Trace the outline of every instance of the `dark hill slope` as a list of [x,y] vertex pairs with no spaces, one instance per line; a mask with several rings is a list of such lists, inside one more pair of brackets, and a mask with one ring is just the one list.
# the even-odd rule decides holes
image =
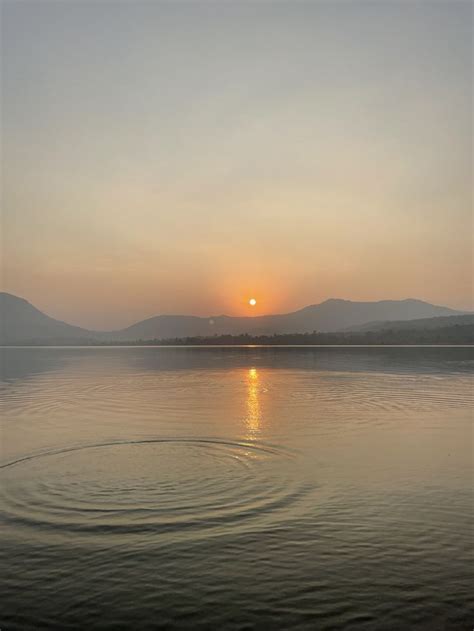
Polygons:
[[96,333],[52,318],[41,312],[27,301],[23,299],[7,293],[1,292],[0,297],[0,344],[8,344],[44,341],[61,341],[65,342],[95,337]]
[[207,318],[187,316],[160,315],[137,323],[125,329],[109,334],[111,339],[120,340],[153,339],[166,339],[180,337],[221,335],[226,334],[238,335],[247,333],[253,335],[265,334],[304,333],[316,330],[322,332],[335,331],[375,321],[388,320],[408,320],[441,316],[456,315],[462,313],[446,307],[432,305],[422,301],[410,299],[399,301],[359,302],[332,299],[319,304],[306,307],[293,313],[252,317],[233,317],[224,315]]

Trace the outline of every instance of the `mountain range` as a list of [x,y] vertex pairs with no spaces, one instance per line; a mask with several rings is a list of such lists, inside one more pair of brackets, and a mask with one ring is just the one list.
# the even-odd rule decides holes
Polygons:
[[360,302],[338,299],[330,299],[318,304],[305,307],[292,313],[251,317],[236,317],[224,315],[205,317],[182,315],[159,315],[136,323],[126,328],[114,331],[92,331],[51,318],[23,299],[8,293],[0,293],[0,344],[52,343],[105,342],[118,342],[232,334],[268,335],[291,333],[332,332],[347,330],[367,330],[388,327],[395,322],[399,325],[411,320],[415,322],[425,319],[435,319],[427,325],[432,328],[438,326],[446,326],[445,317],[453,324],[457,317],[465,316],[464,312],[414,299],[398,300],[386,300],[374,302]]

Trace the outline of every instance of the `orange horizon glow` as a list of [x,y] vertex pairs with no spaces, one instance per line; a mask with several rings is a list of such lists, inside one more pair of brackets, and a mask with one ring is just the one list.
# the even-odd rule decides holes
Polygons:
[[23,298],[51,317],[93,330],[119,329],[155,315],[252,316],[291,312],[333,298],[361,301],[417,299],[466,311],[473,309],[472,152],[472,59],[471,6],[467,3],[380,3],[256,3],[216,3],[211,12],[202,0],[191,3],[118,3],[59,3],[26,1],[2,4],[2,74],[7,79],[2,101],[2,148],[7,166],[2,172],[2,290]]

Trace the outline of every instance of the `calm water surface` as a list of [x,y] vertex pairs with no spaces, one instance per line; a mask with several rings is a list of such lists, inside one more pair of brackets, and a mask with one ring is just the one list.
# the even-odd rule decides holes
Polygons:
[[472,469],[472,411],[474,348],[144,348],[23,348],[2,350],[2,448],[0,469],[2,592],[0,626],[4,631],[39,629],[431,629],[473,629]]

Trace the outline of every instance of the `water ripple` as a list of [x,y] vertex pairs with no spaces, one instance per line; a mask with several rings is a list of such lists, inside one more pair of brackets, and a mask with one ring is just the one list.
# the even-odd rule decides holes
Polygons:
[[268,445],[212,439],[158,437],[78,445],[28,455],[0,465],[3,477],[2,492],[4,502],[3,515],[6,520],[21,525],[72,531],[102,533],[175,532],[234,526],[240,522],[255,519],[290,506],[307,492],[305,484],[292,480],[290,463],[294,453]]

